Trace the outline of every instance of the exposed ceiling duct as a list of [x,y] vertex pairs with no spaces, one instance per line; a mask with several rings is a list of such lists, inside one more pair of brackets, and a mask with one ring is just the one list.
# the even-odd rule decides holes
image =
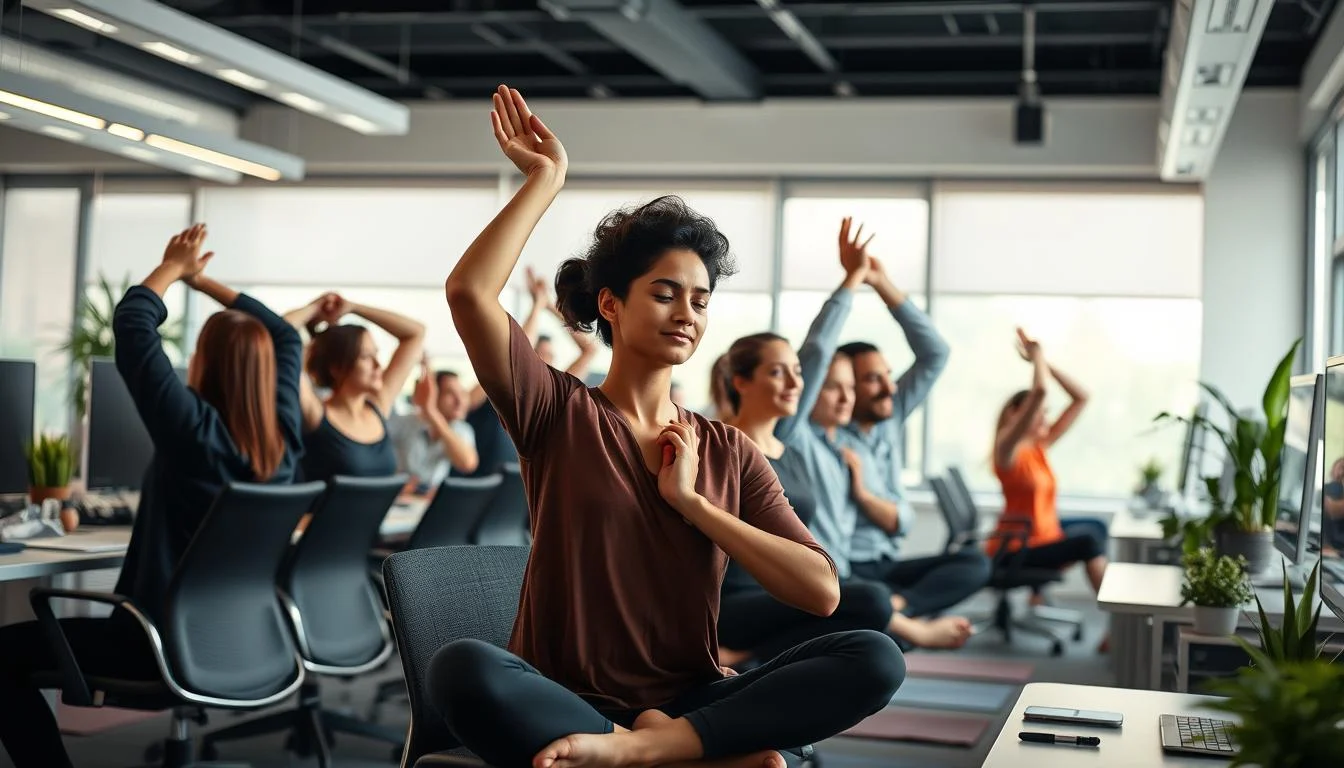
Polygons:
[[1211,170],[1274,4],[1273,0],[1175,0],[1164,64],[1158,134],[1160,177],[1166,181],[1198,182],[1204,180]]
[[763,95],[759,73],[741,54],[704,21],[690,13],[674,0],[539,0],[538,5],[559,20],[581,20],[671,81],[688,87],[706,100],[755,100]]

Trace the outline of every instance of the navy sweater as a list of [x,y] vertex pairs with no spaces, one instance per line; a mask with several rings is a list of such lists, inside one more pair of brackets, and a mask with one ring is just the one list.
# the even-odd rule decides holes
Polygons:
[[[180,381],[163,349],[159,326],[167,319],[167,309],[158,295],[143,286],[133,286],[117,306],[113,320],[117,366],[154,445],[154,455],[145,478],[131,540],[115,591],[128,597],[154,620],[160,617],[172,573],[222,487],[231,481],[257,482],[247,457],[235,446],[220,412]],[[303,344],[297,330],[253,298],[240,294],[232,308],[259,319],[271,336],[275,350],[277,383],[276,411],[286,451],[278,470],[267,482],[278,484],[292,483],[301,449],[301,419],[299,391]]]

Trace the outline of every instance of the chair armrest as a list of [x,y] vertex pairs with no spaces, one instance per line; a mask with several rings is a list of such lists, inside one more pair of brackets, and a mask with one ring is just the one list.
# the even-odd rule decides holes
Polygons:
[[62,680],[62,699],[73,706],[93,707],[101,705],[101,701],[95,701],[84,675],[51,605],[51,599],[66,599],[111,605],[115,607],[134,607],[129,598],[118,594],[76,590],[55,589],[38,587],[30,590],[30,603],[57,661],[58,670]]

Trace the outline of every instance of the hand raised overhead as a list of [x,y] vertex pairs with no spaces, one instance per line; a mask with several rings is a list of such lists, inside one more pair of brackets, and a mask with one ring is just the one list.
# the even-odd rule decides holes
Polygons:
[[566,152],[560,141],[528,107],[522,96],[517,90],[501,85],[493,96],[493,107],[491,119],[495,137],[501,149],[520,171],[530,177],[541,174],[552,173],[565,174],[568,162]]
[[196,224],[171,238],[164,252],[162,263],[179,271],[177,277],[192,286],[197,277],[201,274],[208,263],[215,256],[213,252],[200,253],[207,234],[207,227],[203,224]]
[[535,303],[543,307],[547,307],[552,304],[552,300],[550,292],[550,288],[545,279],[537,274],[530,266],[525,268],[525,275],[527,288]]
[[1018,327],[1016,330],[1017,336],[1017,349],[1020,356],[1025,360],[1029,362],[1034,362],[1042,353],[1040,343],[1028,336],[1022,328]]
[[851,237],[852,217],[845,217],[842,221],[838,238],[840,263],[845,270],[848,278],[857,284],[867,280],[870,267],[869,257],[865,249],[874,236],[870,235],[866,240],[860,240],[862,233],[862,227],[861,223],[853,232]]

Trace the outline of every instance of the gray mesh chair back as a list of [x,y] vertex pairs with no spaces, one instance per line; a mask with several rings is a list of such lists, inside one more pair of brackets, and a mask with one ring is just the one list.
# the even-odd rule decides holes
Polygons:
[[476,478],[458,478],[450,477],[443,480],[409,539],[406,549],[465,545],[474,543],[473,535],[486,511],[494,499],[502,484],[502,478],[498,475]]
[[178,682],[187,690],[213,697],[236,700],[261,699],[282,689],[295,680],[297,648],[275,592],[278,575],[290,544],[291,535],[302,516],[325,490],[324,484],[270,485],[231,483],[221,492],[186,550],[169,586],[161,630],[166,653]]
[[504,464],[501,469],[502,483],[482,518],[474,537],[474,543],[485,545],[528,545],[531,541],[528,504],[519,464]]
[[445,751],[460,746],[430,702],[426,688],[428,668],[435,653],[447,643],[461,639],[476,639],[506,648],[515,618],[530,549],[518,546],[461,546],[410,550],[392,555],[384,561],[383,575],[411,705],[411,723],[402,764],[408,768],[427,753]]
[[947,473],[949,486],[951,491],[969,519],[973,531],[978,531],[980,522],[979,508],[976,504],[962,472],[959,467],[948,467]]
[[279,585],[302,651],[311,669],[336,674],[345,669],[353,673],[370,664],[379,663],[391,654],[391,641],[382,612],[381,602],[368,574],[368,553],[377,543],[381,523],[409,478],[404,475],[375,478],[338,476],[331,478],[284,570]]
[[935,494],[936,503],[948,529],[948,538],[944,551],[952,552],[966,546],[973,546],[977,541],[978,535],[976,522],[973,515],[964,508],[957,495],[948,482],[942,477],[929,477],[930,485]]

